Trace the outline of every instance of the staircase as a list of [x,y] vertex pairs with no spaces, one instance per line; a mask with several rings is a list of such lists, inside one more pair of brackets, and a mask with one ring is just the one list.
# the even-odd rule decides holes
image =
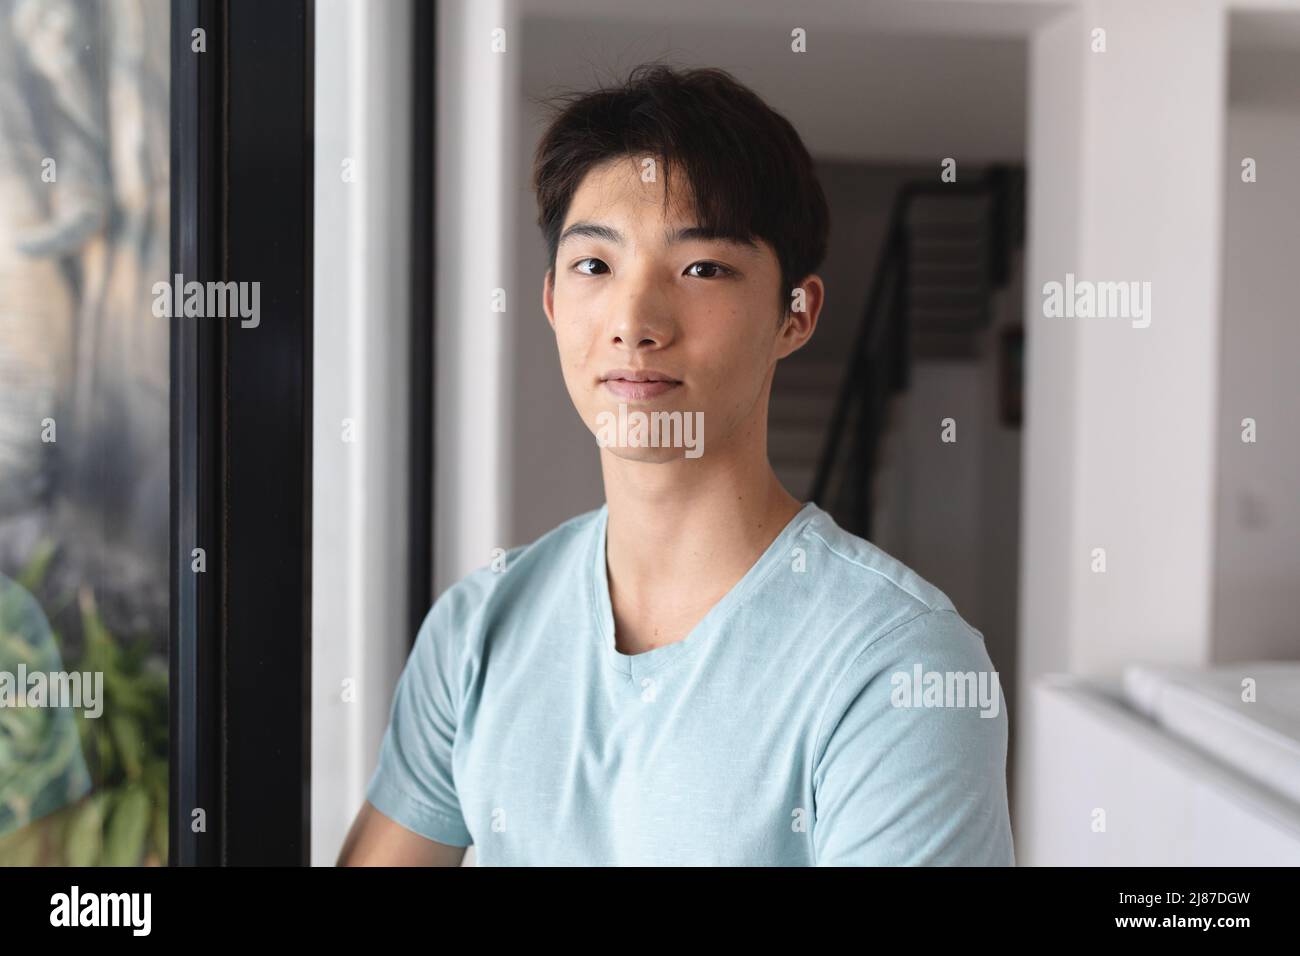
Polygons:
[[907,224],[908,325],[911,331],[912,355],[917,358],[974,359],[977,334],[990,322],[990,301],[993,284],[991,273],[991,248],[988,240],[989,194],[953,195],[921,195],[913,202]]
[[795,494],[819,503],[848,531],[869,538],[873,503],[872,484],[879,470],[891,396],[907,387],[911,362],[918,359],[974,360],[981,336],[991,323],[993,296],[1009,279],[1012,253],[1024,240],[1024,170],[1016,167],[993,166],[980,179],[969,183],[914,182],[904,185],[896,196],[854,345],[843,363],[801,359],[797,352],[778,365],[769,412],[769,457],[779,479]]
[[839,381],[844,369],[844,362],[810,360],[797,352],[778,363],[769,406],[768,453],[773,469],[784,486],[795,496],[805,496],[814,483],[817,462],[824,442],[826,427],[833,414]]

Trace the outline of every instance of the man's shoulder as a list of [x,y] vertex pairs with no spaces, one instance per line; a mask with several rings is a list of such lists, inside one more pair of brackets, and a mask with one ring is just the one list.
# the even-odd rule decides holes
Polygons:
[[[854,596],[832,612],[849,625],[836,631],[836,642],[828,655],[828,684],[814,751],[819,761],[838,728],[868,750],[879,740],[894,734],[901,744],[914,745],[934,757],[941,736],[954,764],[961,762],[963,750],[988,756],[992,767],[1005,744],[1006,722],[999,677],[990,658],[983,633],[967,621],[942,589],[884,550],[824,519],[811,522],[807,533],[834,570],[826,576],[835,593],[848,592]],[[900,703],[900,689],[916,691]],[[824,604],[839,599],[826,592]],[[897,727],[917,728],[904,735]],[[858,733],[865,725],[873,728],[871,733]]]
[[839,678],[855,672],[861,680],[872,680],[872,669],[878,672],[919,655],[946,665],[988,665],[984,634],[965,619],[943,589],[877,545],[840,527],[827,513],[821,512],[804,528],[804,546],[808,551],[808,565],[825,571],[812,577],[809,599],[819,613],[846,625],[825,631],[832,643],[823,649]]
[[854,595],[877,606],[890,605],[901,615],[914,615],[928,612],[956,610],[945,592],[902,561],[875,544],[843,528],[827,513],[820,510],[804,529],[804,537],[829,573],[818,577],[824,588]]

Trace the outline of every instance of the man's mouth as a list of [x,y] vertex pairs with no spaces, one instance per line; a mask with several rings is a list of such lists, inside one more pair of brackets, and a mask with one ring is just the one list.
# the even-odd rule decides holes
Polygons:
[[681,382],[666,373],[650,369],[635,370],[629,369],[615,369],[607,372],[602,378],[602,385],[607,391],[625,401],[642,401],[659,396],[680,386]]

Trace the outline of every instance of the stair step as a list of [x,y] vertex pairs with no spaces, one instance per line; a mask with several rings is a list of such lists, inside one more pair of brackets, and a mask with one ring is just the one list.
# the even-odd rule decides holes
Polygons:
[[985,251],[987,243],[980,237],[967,237],[945,234],[941,235],[920,235],[911,237],[911,245],[913,252],[922,251],[960,250],[982,255]]
[[930,286],[909,290],[909,304],[913,310],[936,308],[956,308],[983,309],[987,299],[987,292],[982,288],[946,288]]
[[984,271],[979,263],[963,262],[934,262],[912,261],[909,266],[909,279],[911,284],[965,284],[976,285],[981,282]]
[[929,247],[914,247],[911,251],[912,255],[911,264],[922,269],[933,267],[961,267],[981,269],[987,272],[989,268],[989,258],[985,250],[981,248],[951,244],[942,246],[936,244]]
[[986,327],[991,316],[987,308],[973,309],[950,309],[930,308],[928,309],[914,309],[911,313],[913,329],[929,332],[962,333],[976,332]]
[[983,220],[972,221],[948,220],[918,224],[913,224],[908,227],[908,235],[913,241],[922,240],[958,240],[983,243],[990,240],[990,227],[988,222]]
[[912,337],[911,349],[913,357],[919,359],[973,359],[979,357],[980,336],[974,334],[934,332],[915,330]]
[[970,195],[956,194],[944,196],[932,194],[914,198],[909,209],[908,219],[910,223],[946,222],[951,220],[970,221],[979,219],[987,215],[991,205],[987,195]]

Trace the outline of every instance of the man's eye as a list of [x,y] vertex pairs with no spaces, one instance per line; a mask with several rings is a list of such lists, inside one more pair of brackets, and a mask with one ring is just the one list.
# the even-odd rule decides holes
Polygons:
[[[699,261],[687,267],[687,272],[698,267],[714,271],[692,276],[699,278],[714,278],[733,274],[731,270],[720,264],[708,261]],[[598,266],[608,272],[608,266],[600,259],[593,257],[586,257],[575,263],[574,267],[580,274],[589,276],[602,274],[593,268]],[[592,271],[588,271],[583,265],[587,263],[594,264]]]
[[716,274],[695,276],[702,278],[712,278],[731,274],[731,270],[717,263],[706,261],[702,261],[693,264],[687,267],[687,272],[697,267],[701,266],[710,269],[717,270]]

